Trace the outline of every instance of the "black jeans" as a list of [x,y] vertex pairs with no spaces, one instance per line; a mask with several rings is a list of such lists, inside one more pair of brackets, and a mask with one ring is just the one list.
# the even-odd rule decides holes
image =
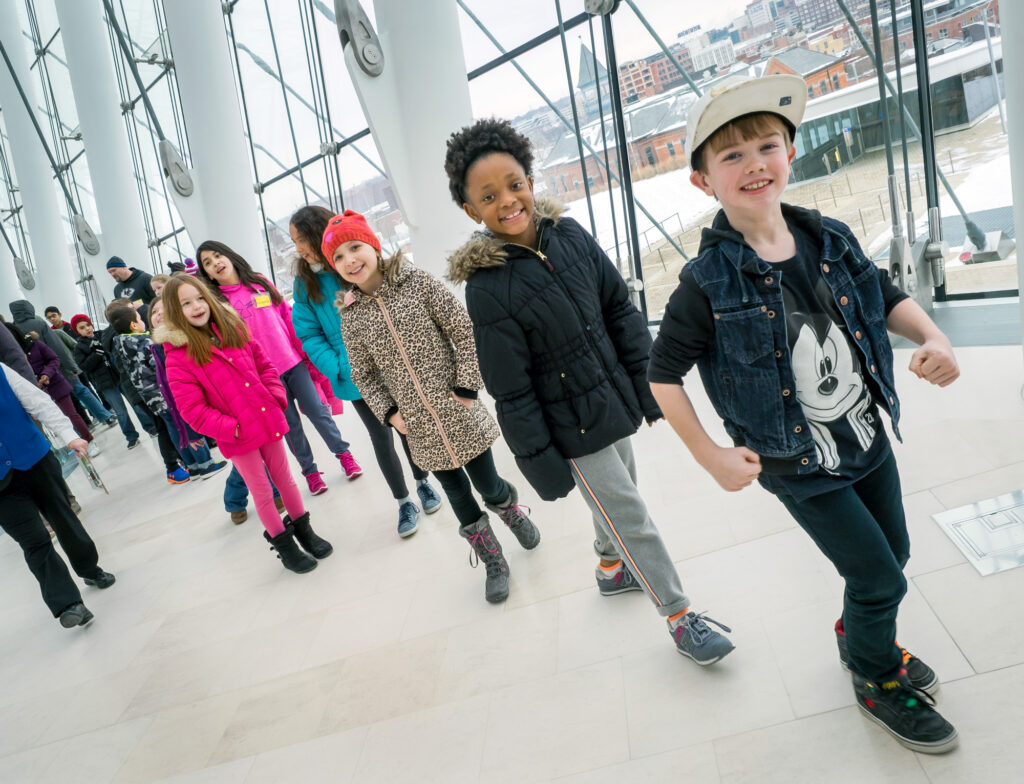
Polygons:
[[491,450],[489,447],[485,452],[469,461],[461,468],[433,472],[443,489],[461,526],[466,527],[476,522],[483,513],[473,496],[470,482],[476,488],[485,502],[499,506],[510,498],[510,488],[507,482],[497,474]]
[[40,518],[40,512],[48,519],[75,572],[82,577],[94,577],[100,572],[96,546],[69,504],[58,461],[50,452],[27,471],[11,470],[9,483],[0,493],[0,526],[22,548],[27,565],[39,583],[44,600],[55,618],[70,605],[83,600],[63,560],[54,548],[49,534]]
[[176,445],[169,432],[162,418],[149,408],[146,403],[140,402],[136,409],[141,408],[149,417],[157,437],[158,448],[168,474],[174,472],[179,466],[179,455]]
[[[403,470],[393,443],[392,428],[388,425],[381,424],[363,398],[349,402],[359,416],[369,435],[377,462],[395,498],[400,499],[407,497],[409,493]],[[417,466],[412,458],[406,437],[398,433],[414,477],[418,481],[426,478],[428,474]]]
[[870,679],[878,679],[891,674],[901,666],[901,654],[895,643],[897,610],[906,590],[907,583],[902,571],[909,557],[909,539],[902,502],[899,474],[894,457],[891,453],[880,466],[853,485],[798,502],[780,493],[779,498],[796,520],[833,564],[846,583],[842,620],[847,642],[851,669]]

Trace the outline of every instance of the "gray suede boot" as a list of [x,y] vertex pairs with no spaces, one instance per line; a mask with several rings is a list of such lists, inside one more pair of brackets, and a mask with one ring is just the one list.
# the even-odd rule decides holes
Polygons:
[[495,537],[490,525],[488,516],[484,512],[479,519],[470,525],[459,529],[460,535],[467,539],[471,547],[470,564],[475,568],[479,562],[483,562],[486,569],[485,598],[488,602],[495,603],[502,602],[507,598],[509,591],[508,587],[509,573],[508,565],[503,556],[501,546]]
[[539,531],[529,518],[528,513],[532,511],[527,507],[519,505],[517,490],[511,483],[507,483],[510,490],[510,497],[503,506],[485,503],[486,507],[497,515],[510,529],[520,544],[524,549],[531,550],[539,544],[541,536]]

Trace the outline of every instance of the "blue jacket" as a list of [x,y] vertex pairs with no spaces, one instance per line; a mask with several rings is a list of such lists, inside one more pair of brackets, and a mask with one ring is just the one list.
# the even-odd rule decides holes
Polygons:
[[[703,232],[700,255],[689,263],[696,282],[710,302],[714,323],[714,338],[697,364],[705,389],[733,442],[758,452],[766,469],[774,473],[811,474],[818,466],[812,434],[794,390],[795,382],[786,333],[781,281],[729,225],[721,212],[712,229]],[[858,350],[876,401],[889,413],[897,439],[900,408],[894,384],[893,356],[886,328],[886,312],[879,279],[880,269],[865,256],[851,230],[841,222],[809,210],[783,205],[784,215],[821,239],[822,249],[819,266]]]
[[361,399],[360,392],[351,379],[351,370],[347,352],[341,333],[340,317],[334,305],[336,294],[341,288],[336,277],[330,272],[324,271],[316,274],[324,297],[320,303],[313,303],[301,278],[295,277],[293,284],[294,303],[292,309],[292,318],[294,329],[307,355],[317,369],[327,377],[337,398],[350,401]]

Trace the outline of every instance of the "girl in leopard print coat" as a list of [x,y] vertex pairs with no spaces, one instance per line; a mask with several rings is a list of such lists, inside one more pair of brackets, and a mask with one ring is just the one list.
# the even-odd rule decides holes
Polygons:
[[426,272],[404,263],[400,253],[389,259],[382,258],[379,241],[360,214],[350,211],[329,221],[322,243],[323,254],[350,287],[337,293],[336,306],[340,314],[343,339],[348,350],[353,382],[378,419],[406,435],[414,462],[437,477],[460,523],[460,530],[488,571],[486,597],[490,601],[503,601],[508,595],[508,567],[486,517],[471,493],[471,483],[486,503],[512,530],[522,545],[531,550],[539,541],[539,533],[519,505],[516,489],[497,474],[490,448],[500,433],[496,424],[476,393],[482,384],[469,315],[445,285]]

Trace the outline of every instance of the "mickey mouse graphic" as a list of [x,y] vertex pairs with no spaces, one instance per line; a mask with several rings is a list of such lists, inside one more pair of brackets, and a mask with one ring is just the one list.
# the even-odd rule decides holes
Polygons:
[[838,325],[827,314],[810,314],[790,312],[787,319],[791,336],[796,335],[791,351],[793,372],[796,380],[797,396],[810,426],[820,466],[829,473],[836,473],[841,461],[838,448],[828,425],[845,417],[862,450],[867,450],[873,441],[877,430],[875,419],[869,412],[873,400],[863,378],[858,357],[852,352],[848,341]]

